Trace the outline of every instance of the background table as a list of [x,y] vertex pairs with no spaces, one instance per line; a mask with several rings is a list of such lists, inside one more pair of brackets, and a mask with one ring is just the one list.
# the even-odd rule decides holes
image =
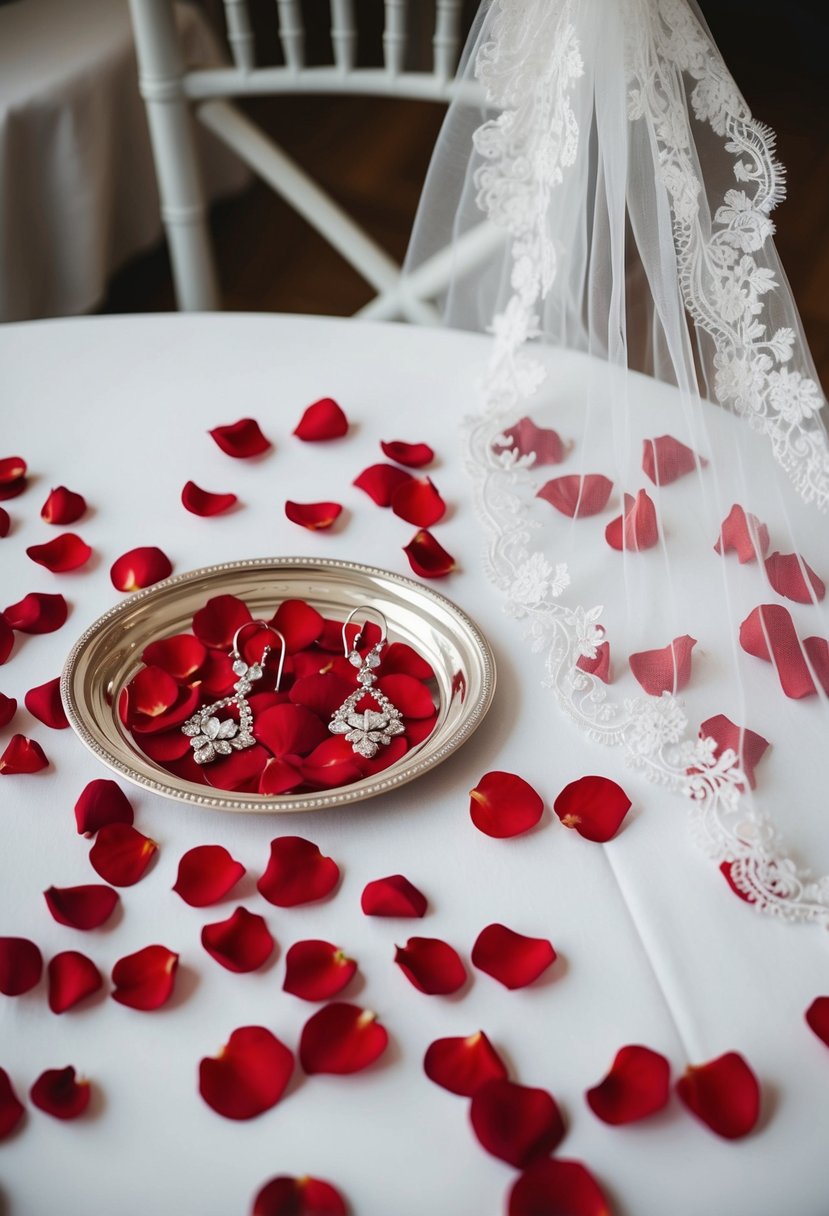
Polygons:
[[[123,1008],[106,996],[57,1018],[48,1011],[44,983],[22,998],[0,998],[0,1060],[22,1096],[42,1069],[71,1064],[94,1081],[96,1096],[88,1116],[64,1125],[31,1108],[19,1132],[0,1146],[0,1193],[11,1216],[196,1212],[203,1216],[246,1212],[259,1185],[278,1173],[317,1175],[339,1185],[357,1216],[486,1216],[503,1212],[514,1170],[482,1152],[468,1125],[466,1102],[434,1086],[422,1073],[423,1052],[434,1038],[484,1029],[508,1061],[515,1079],[553,1091],[570,1126],[558,1155],[587,1162],[622,1216],[764,1216],[773,1212],[825,1216],[829,1192],[827,1050],[803,1023],[803,1011],[829,984],[822,934],[753,915],[687,838],[682,800],[653,788],[556,715],[515,622],[506,618],[480,567],[480,542],[458,450],[457,421],[476,406],[474,387],[487,353],[486,338],[452,333],[302,318],[213,315],[48,322],[0,329],[1,453],[28,459],[32,486],[8,504],[14,529],[0,544],[3,606],[31,591],[61,591],[72,604],[68,623],[56,634],[21,639],[0,675],[1,691],[16,696],[58,674],[73,638],[119,597],[108,580],[111,561],[134,545],[160,544],[177,570],[243,557],[297,553],[351,559],[409,573],[402,547],[414,531],[350,484],[362,468],[380,459],[379,439],[427,440],[439,455],[433,478],[452,509],[435,533],[462,568],[439,585],[484,628],[497,654],[498,687],[492,712],[472,741],[438,770],[389,796],[338,811],[280,819],[203,812],[128,788],[138,827],[160,843],[159,859],[138,886],[122,891],[123,915],[87,935],[52,922],[40,893],[48,886],[95,881],[71,809],[85,782],[106,773],[69,731],[50,732],[21,709],[10,727],[40,740],[54,766],[41,774],[0,779],[0,933],[32,937],[46,956],[74,947],[90,955],[105,975],[117,958],[155,941],[181,952],[181,967],[173,1002],[152,1015]],[[313,1007],[280,991],[288,945],[314,936],[335,942],[360,962],[360,978],[342,997],[378,1011],[392,1043],[381,1063],[354,1077],[296,1076],[285,1099],[259,1119],[239,1125],[216,1116],[197,1095],[196,1067],[240,1025],[265,1024],[293,1048]],[[735,1048],[748,1058],[764,1086],[759,1129],[741,1143],[720,1141],[673,1100],[664,1113],[640,1125],[614,1130],[595,1119],[582,1098],[625,1043],[643,1043],[668,1055],[674,1073]],[[469,821],[467,792],[486,770],[520,772],[550,803],[563,785],[586,772],[601,772],[625,785],[634,805],[618,838],[601,847],[565,830],[549,811],[531,834],[503,842],[482,836]],[[415,933],[448,939],[466,960],[479,930],[494,921],[552,940],[561,957],[544,979],[512,993],[478,971],[456,998],[427,997],[416,991],[393,964],[394,945]],[[304,834],[342,865],[343,885],[328,902],[284,911],[271,907],[254,891],[272,836]],[[43,499],[59,483],[85,494],[92,510],[74,527],[96,550],[90,565],[75,574],[52,576],[26,558],[25,548],[56,534],[38,518]],[[199,944],[201,925],[228,916],[237,902],[264,915],[280,947],[262,973],[231,975],[209,959]],[[222,843],[249,868],[240,889],[218,907],[192,910],[170,891],[181,854],[203,843]],[[430,899],[424,921],[396,922],[363,917],[358,898],[367,880],[404,872]],[[324,394],[337,397],[353,424],[346,440],[305,446],[290,435],[305,405]],[[231,461],[206,434],[210,426],[255,416],[275,448],[257,461]],[[331,497],[346,505],[345,525],[330,533],[302,532],[283,517],[283,501]],[[196,519],[180,506],[180,488],[191,478],[208,489],[237,492],[241,506],[216,519]]]

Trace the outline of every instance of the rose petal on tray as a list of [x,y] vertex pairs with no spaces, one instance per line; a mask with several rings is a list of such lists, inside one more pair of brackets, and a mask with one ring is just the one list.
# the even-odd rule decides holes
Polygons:
[[289,907],[326,898],[335,887],[339,879],[339,867],[332,859],[323,855],[316,844],[297,836],[282,836],[271,841],[269,864],[257,884],[257,888],[267,901],[279,907]]
[[509,989],[518,989],[533,983],[557,959],[556,951],[547,939],[529,937],[518,933],[501,924],[495,923],[484,928],[478,936],[471,952],[471,961],[476,968],[488,974]]
[[39,743],[20,734],[15,734],[11,739],[0,757],[0,775],[15,775],[32,774],[42,770],[48,766],[49,762]]
[[543,1089],[526,1087],[502,1078],[489,1081],[477,1088],[472,1097],[470,1108],[470,1120],[479,1143],[492,1155],[522,1170],[532,1162],[553,1152],[565,1135],[565,1128],[559,1108],[552,1095]]
[[291,687],[289,695],[291,703],[306,709],[319,719],[328,720],[355,688],[355,682],[351,682],[332,672],[322,674],[315,674],[298,678]]
[[9,936],[0,938],[0,993],[10,997],[24,994],[35,986],[40,980],[43,968],[43,960],[41,952],[37,945],[27,938]]
[[6,608],[3,614],[6,622],[12,629],[28,634],[43,634],[56,631],[65,623],[68,613],[68,608],[64,597],[60,594],[33,593],[28,594],[19,602]]
[[294,1069],[294,1058],[291,1050],[266,1028],[259,1026],[246,1026],[234,1030],[217,1057],[204,1057],[199,1064],[199,1092],[206,1103],[216,1112],[229,1119],[244,1120],[256,1117],[275,1106],[284,1093]]
[[9,1136],[17,1126],[25,1113],[25,1108],[17,1096],[7,1072],[0,1066],[0,1142]]
[[816,688],[799,642],[789,610],[781,605],[767,604],[756,607],[740,625],[739,639],[742,649],[753,656],[774,664],[784,694],[791,699],[798,699],[815,694]]
[[0,501],[4,501],[17,496],[25,490],[27,465],[25,460],[17,455],[0,459]]
[[283,1175],[273,1178],[262,1187],[255,1198],[251,1216],[348,1216],[348,1209],[341,1195],[329,1182],[308,1176],[296,1177]]
[[380,446],[385,456],[401,465],[414,468],[421,468],[431,463],[434,458],[434,450],[427,444],[422,442],[418,443],[409,443],[397,440],[398,441],[381,441]]
[[160,548],[153,546],[141,546],[128,551],[119,557],[113,564],[110,571],[110,579],[115,589],[124,592],[132,592],[152,585],[165,579],[172,574],[173,567],[168,557]]
[[720,535],[713,549],[719,554],[723,555],[731,551],[736,552],[741,565],[764,557],[769,547],[769,537],[768,528],[754,515],[746,512],[740,505],[734,504],[721,526]]
[[17,709],[17,702],[15,698],[6,696],[5,694],[0,693],[0,728],[7,726],[14,716]]
[[132,825],[134,817],[133,809],[127,797],[114,780],[102,778],[91,780],[85,787],[76,802],[74,810],[78,833],[87,836],[94,835],[99,829],[108,824],[117,823]]
[[430,693],[421,681],[405,674],[384,674],[379,677],[377,688],[388,697],[406,719],[424,719],[433,717],[435,713],[435,706]]
[[207,657],[207,650],[204,644],[191,634],[178,634],[150,643],[142,653],[142,660],[145,665],[160,668],[179,683],[190,683],[194,682]]
[[273,756],[283,759],[290,756],[305,757],[330,736],[327,728],[315,713],[301,705],[290,702],[275,705],[256,716],[253,725],[253,735]]
[[825,1045],[829,1046],[829,996],[819,996],[811,1003],[804,1016],[806,1021],[810,1028]]
[[324,626],[324,620],[320,613],[304,600],[289,599],[281,602],[270,623],[284,635],[287,654],[291,655],[312,645],[320,635]]
[[322,940],[299,941],[290,947],[286,956],[286,972],[283,984],[284,991],[308,1001],[325,1001],[341,992],[349,983],[358,970],[356,961],[348,957],[341,948]]
[[241,792],[256,792],[269,757],[267,750],[258,744],[226,756],[220,756],[216,761],[200,766],[195,766],[200,772],[206,784],[216,789]]
[[605,475],[593,474],[585,475],[568,475],[553,479],[545,483],[537,493],[536,497],[541,498],[561,513],[571,518],[585,518],[596,514],[605,509],[614,484]]
[[425,915],[427,908],[427,899],[411,882],[402,875],[398,874],[369,882],[364,888],[361,898],[361,907],[364,914],[369,916],[419,918]]
[[142,878],[158,848],[157,843],[127,823],[117,822],[103,825],[97,834],[89,855],[90,864],[104,881],[115,887],[132,886]]
[[348,430],[348,420],[344,412],[337,402],[329,397],[314,402],[306,408],[293,434],[302,440],[308,442],[326,441],[344,436]]
[[757,733],[733,723],[724,715],[717,715],[701,723],[698,736],[712,738],[716,741],[715,758],[719,758],[723,751],[729,749],[734,751],[739,759],[739,766],[745,774],[751,789],[756,788],[755,768],[769,746],[769,742]]
[[492,1080],[507,1078],[507,1068],[483,1031],[479,1031],[467,1037],[450,1037],[436,1040],[429,1045],[424,1058],[424,1071],[430,1080],[451,1092],[466,1097],[472,1097],[483,1085]]
[[267,761],[259,779],[257,792],[263,795],[268,795],[276,797],[294,790],[303,783],[303,774],[286,760],[270,757]]
[[212,429],[208,432],[222,451],[233,458],[244,459],[260,455],[271,447],[271,443],[263,434],[256,420],[249,418],[243,418],[232,424],[222,425]]
[[348,1003],[332,1002],[314,1013],[305,1024],[300,1036],[299,1055],[304,1072],[310,1075],[322,1073],[344,1075],[355,1073],[369,1067],[382,1055],[388,1044],[388,1034],[373,1012]]
[[52,489],[43,506],[40,513],[43,520],[51,525],[65,526],[73,523],[80,519],[87,509],[87,505],[83,496],[62,486]]
[[199,517],[211,517],[225,512],[235,505],[238,500],[236,495],[232,493],[209,492],[201,488],[192,481],[186,481],[181,493],[181,501],[186,510]]
[[334,502],[298,503],[287,499],[285,506],[285,514],[289,521],[312,531],[325,530],[331,527],[341,515],[343,508],[341,504]]
[[586,1092],[586,1100],[594,1114],[604,1122],[616,1126],[638,1121],[657,1112],[665,1107],[670,1097],[670,1064],[662,1054],[640,1045],[623,1046],[617,1053],[610,1070],[603,1080]]
[[415,936],[410,938],[404,947],[396,947],[394,960],[411,984],[421,992],[428,995],[447,995],[455,992],[463,986],[467,978],[467,971],[456,950],[442,939]]
[[697,468],[705,467],[708,462],[687,446],[668,434],[652,439],[644,439],[643,445],[642,469],[656,486],[667,486]]
[[315,748],[301,764],[301,772],[304,780],[323,789],[331,789],[350,784],[359,779],[363,774],[362,766],[350,743],[342,736],[332,736]]
[[246,873],[245,867],[233,858],[223,845],[203,845],[191,848],[180,859],[176,880],[172,889],[191,907],[204,907],[221,901]]
[[123,1005],[141,1011],[153,1011],[165,1004],[172,995],[179,958],[178,954],[161,945],[154,944],[143,948],[117,961],[112,970],[113,991],[111,995],[114,1000]]
[[557,1158],[549,1158],[534,1162],[516,1181],[509,1194],[507,1216],[600,1216],[611,1216],[611,1209],[600,1187],[590,1172],[581,1162]]
[[240,906],[226,920],[205,925],[201,933],[201,942],[206,951],[227,970],[236,973],[247,973],[258,969],[269,959],[273,951],[275,943],[263,917]]
[[675,694],[685,688],[690,681],[693,649],[697,640],[687,635],[675,638],[667,647],[631,654],[629,658],[629,664],[634,676],[645,692],[652,696],[660,696],[664,693]]
[[44,684],[31,689],[25,694],[24,702],[27,710],[43,724],[53,729],[64,729],[68,727],[69,723],[64,710],[60,694],[60,677],[56,677]]
[[64,951],[51,958],[48,965],[48,1001],[51,1011],[56,1014],[61,1014],[74,1007],[87,997],[98,991],[102,986],[103,980],[97,967],[88,957],[77,951]]
[[631,806],[631,800],[620,786],[608,778],[589,775],[580,778],[564,787],[552,806],[564,826],[575,830],[585,839],[600,843],[607,842],[616,834]]
[[393,513],[405,521],[420,528],[428,528],[440,521],[446,513],[446,505],[430,478],[411,478],[399,486],[392,495],[391,506]]
[[772,588],[780,595],[795,602],[807,604],[823,601],[825,594],[825,584],[800,555],[775,552],[765,559],[765,570]]
[[395,642],[390,644],[383,653],[382,660],[382,671],[385,676],[395,674],[406,675],[421,681],[427,681],[434,678],[434,671],[430,664],[412,647],[405,643]]
[[81,930],[89,930],[97,928],[109,918],[119,901],[119,893],[108,886],[100,884],[87,884],[78,886],[61,888],[51,887],[43,893],[51,915],[58,923]]
[[73,571],[84,565],[92,555],[92,548],[75,533],[64,533],[43,544],[27,547],[26,552],[30,559],[53,573],[61,573]]
[[596,654],[593,659],[581,654],[576,664],[579,669],[598,678],[608,685],[612,680],[610,672],[610,647],[608,642],[602,642],[596,646]]
[[624,499],[624,513],[606,526],[605,534],[608,544],[616,550],[635,551],[646,550],[655,546],[659,538],[659,533],[654,503],[645,490],[639,490],[635,498],[625,494]]
[[521,834],[531,829],[539,822],[544,810],[543,800],[530,784],[518,775],[500,771],[493,771],[484,775],[475,788],[470,791],[470,815],[475,826],[484,833],[494,838],[507,838]]
[[87,1079],[77,1080],[75,1067],[67,1066],[66,1068],[45,1070],[32,1085],[29,1095],[33,1105],[45,1113],[62,1120],[69,1120],[77,1118],[85,1112],[89,1104],[91,1093],[90,1083]]
[[510,446],[493,444],[493,449],[497,451],[512,450],[522,457],[535,454],[534,467],[562,462],[567,454],[565,446],[555,429],[538,427],[531,418],[525,416],[510,428],[506,428],[502,433],[506,439],[511,441]]
[[393,496],[399,487],[412,480],[412,475],[403,469],[384,463],[378,463],[368,467],[359,474],[352,484],[363,491],[379,506],[386,508],[391,506]]
[[208,600],[204,607],[198,610],[193,617],[193,631],[196,636],[205,646],[227,651],[231,648],[235,634],[243,626],[253,619],[247,605],[237,597],[230,595],[219,595]]
[[414,573],[423,578],[437,578],[446,576],[456,568],[455,560],[426,529],[420,529],[403,549]]
[[677,1092],[684,1105],[716,1134],[727,1139],[738,1139],[748,1134],[755,1127],[760,1111],[760,1087],[754,1072],[742,1056],[736,1052],[729,1052],[700,1066],[690,1066],[676,1084]]

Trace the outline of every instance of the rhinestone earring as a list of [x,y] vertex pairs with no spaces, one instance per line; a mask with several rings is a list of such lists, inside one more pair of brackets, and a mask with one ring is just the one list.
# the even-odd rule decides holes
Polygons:
[[[404,732],[401,713],[380,690],[373,687],[377,678],[374,671],[380,666],[380,655],[386,644],[387,630],[385,617],[377,609],[357,608],[351,612],[342,629],[344,654],[351,664],[358,669],[357,679],[360,685],[333,714],[328,728],[331,733],[344,735],[354,752],[366,758],[374,757],[381,746],[387,746],[393,737]],[[381,638],[363,657],[358,653],[364,625],[358,632],[350,648],[347,636],[348,625],[358,613],[372,613],[380,620]],[[379,708],[375,710],[368,708],[358,713],[358,705],[365,697],[371,697]]]
[[[264,621],[249,621],[236,631],[229,656],[234,674],[238,677],[233,693],[197,711],[181,728],[183,734],[189,737],[194,754],[193,759],[198,764],[203,765],[211,762],[219,756],[229,755],[233,750],[242,750],[256,743],[252,733],[253,714],[247,699],[252,683],[262,677],[266,660],[272,649],[266,645],[258,662],[249,665],[243,658],[239,649],[239,640],[243,632],[253,627],[266,629],[276,634],[282,644],[275,687],[278,691],[282,675],[286,650],[285,640],[282,634]],[[239,723],[232,718],[219,719],[216,712],[234,704],[238,705]]]

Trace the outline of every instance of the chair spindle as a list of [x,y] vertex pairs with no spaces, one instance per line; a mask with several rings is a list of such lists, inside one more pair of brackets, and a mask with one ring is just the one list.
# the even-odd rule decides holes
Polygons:
[[236,67],[249,72],[255,67],[255,51],[253,34],[246,0],[224,0],[224,5],[229,43]]
[[461,0],[437,0],[436,23],[433,41],[434,59],[434,72],[442,80],[448,80],[454,75],[457,61],[460,28]]
[[354,15],[354,7],[353,0],[332,0],[332,12],[331,35],[336,66],[346,74],[354,68],[356,54],[357,36]]
[[301,70],[305,64],[304,29],[299,0],[277,0],[280,32],[280,36],[287,66],[296,71]]
[[394,76],[399,75],[403,71],[406,39],[406,0],[385,0],[385,26],[383,36],[383,45],[385,65],[390,74]]

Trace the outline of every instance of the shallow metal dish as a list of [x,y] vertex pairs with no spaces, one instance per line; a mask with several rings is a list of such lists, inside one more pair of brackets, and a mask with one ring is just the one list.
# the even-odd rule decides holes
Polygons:
[[[376,568],[340,561],[322,561],[302,557],[253,559],[203,568],[170,578],[130,597],[99,618],[78,640],[67,659],[61,679],[61,694],[69,722],[84,744],[107,766],[129,780],[166,797],[221,810],[275,813],[315,810],[364,800],[410,781],[439,764],[465,742],[481,722],[491,703],[495,684],[494,661],[488,643],[471,619],[445,597],[406,577]],[[140,668],[142,650],[152,641],[191,630],[192,616],[209,598],[228,593],[243,599],[255,617],[271,617],[281,599],[305,599],[327,617],[344,620],[351,610],[362,605],[381,609],[388,622],[389,641],[408,642],[434,667],[439,712],[431,735],[382,773],[329,791],[276,797],[229,791],[211,791],[173,776],[142,753],[115,711],[119,692]]]

